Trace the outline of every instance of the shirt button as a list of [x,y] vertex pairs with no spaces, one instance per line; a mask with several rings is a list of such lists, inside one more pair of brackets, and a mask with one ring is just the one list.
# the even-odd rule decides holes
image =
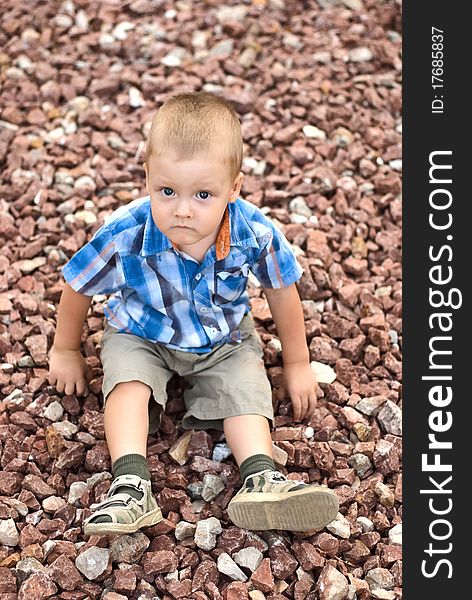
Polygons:
[[195,277],[196,280],[200,280],[201,276],[201,273],[197,273]]

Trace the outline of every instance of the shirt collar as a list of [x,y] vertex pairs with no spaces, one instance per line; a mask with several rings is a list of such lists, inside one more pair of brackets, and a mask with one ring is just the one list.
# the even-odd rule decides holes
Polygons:
[[[237,204],[238,200],[227,205],[215,244],[216,254],[217,260],[223,260],[228,256],[231,246],[244,246],[258,247],[257,240],[245,217]],[[141,253],[142,256],[156,255],[173,247],[176,248],[169,238],[162,233],[155,224],[152,215],[149,196],[149,211],[144,230],[143,243]]]

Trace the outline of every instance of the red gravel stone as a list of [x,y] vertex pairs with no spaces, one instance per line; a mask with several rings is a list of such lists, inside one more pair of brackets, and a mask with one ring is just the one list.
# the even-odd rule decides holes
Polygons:
[[[264,593],[268,593],[274,591],[275,587],[272,571],[275,573],[275,569],[273,567],[269,558],[264,558],[256,570],[251,576],[251,581],[255,588],[258,589]],[[283,578],[278,576],[276,577]]]

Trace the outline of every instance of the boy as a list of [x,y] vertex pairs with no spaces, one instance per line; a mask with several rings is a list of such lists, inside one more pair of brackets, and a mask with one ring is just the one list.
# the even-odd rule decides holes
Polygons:
[[50,383],[60,392],[83,394],[86,390],[85,362],[79,350],[83,323],[94,294],[113,294],[105,310],[107,322],[100,346],[103,369],[104,424],[114,478],[105,501],[91,506],[96,509],[84,522],[85,534],[129,533],[161,521],[162,515],[152,493],[146,457],[147,434],[157,431],[156,411],[165,409],[167,383],[175,371],[191,384],[184,396],[187,411],[182,420],[182,428],[221,428],[240,470],[243,486],[228,505],[228,515],[237,526],[254,530],[277,529],[300,531],[323,527],[338,514],[337,495],[328,488],[289,480],[277,471],[273,460],[270,427],[273,417],[271,389],[264,366],[261,341],[255,329],[246,289],[249,268],[259,280],[267,298],[282,345],[285,383],[292,401],[295,419],[300,420],[311,413],[316,403],[316,381],[309,362],[302,307],[295,284],[303,272],[286,240],[257,207],[239,198],[243,147],[240,124],[236,112],[223,98],[207,92],[179,94],[166,101],[156,113],[148,137],[144,167],[148,195],[114,211],[93,237],[62,269],[66,283],[59,306],[55,339],[50,355]]

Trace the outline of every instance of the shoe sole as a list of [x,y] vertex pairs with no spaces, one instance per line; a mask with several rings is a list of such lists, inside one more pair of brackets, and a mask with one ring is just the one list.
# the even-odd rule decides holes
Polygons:
[[164,519],[161,512],[162,511],[158,508],[143,515],[131,524],[105,522],[85,524],[83,530],[85,535],[92,535],[96,534],[101,535],[125,534],[135,532],[139,529],[157,524]]
[[282,493],[258,492],[245,493],[235,497],[228,506],[227,511],[230,518],[235,525],[241,528],[252,530],[269,530],[308,531],[326,526],[336,517],[339,507],[339,502],[336,494],[331,490],[320,486],[303,490]]

